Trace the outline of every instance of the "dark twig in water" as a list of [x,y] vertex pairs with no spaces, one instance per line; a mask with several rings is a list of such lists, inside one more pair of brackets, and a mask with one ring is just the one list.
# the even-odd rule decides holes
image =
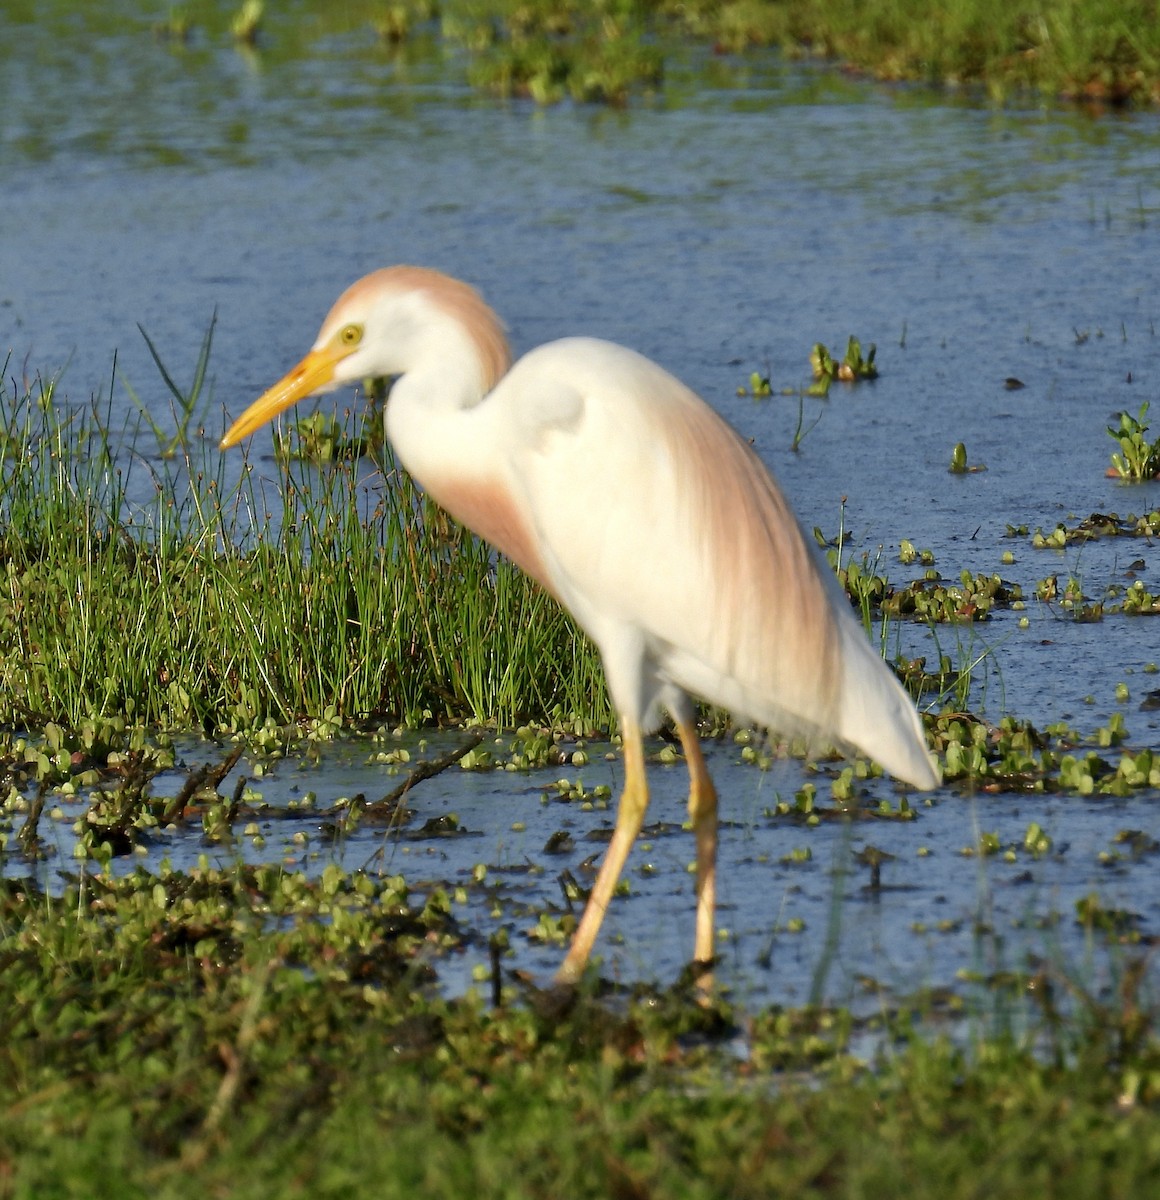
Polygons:
[[491,968],[492,1000],[492,1007],[499,1009],[502,1004],[502,973],[501,958],[502,948],[498,938],[492,936],[489,940],[489,949]]
[[[166,810],[163,821],[168,822],[183,820],[185,808],[194,795],[205,787],[216,788],[235,766],[242,753],[242,749],[239,745],[233,749],[222,762],[216,765],[207,763],[191,772],[180,790]],[[231,811],[235,808],[240,796],[240,791],[231,805]]]
[[49,785],[45,780],[39,784],[35,797],[30,804],[25,821],[17,836],[25,855],[31,859],[42,857],[41,839],[38,832],[38,826]]
[[239,775],[227,812],[226,819],[227,825],[231,826],[236,821],[241,805],[242,798],[248,779],[247,775]]
[[483,732],[476,732],[471,735],[465,743],[437,759],[429,761],[420,761],[408,775],[404,782],[382,797],[379,801],[367,804],[364,811],[366,815],[380,817],[393,813],[403,801],[408,793],[415,785],[439,774],[457,762],[482,742],[484,737]]

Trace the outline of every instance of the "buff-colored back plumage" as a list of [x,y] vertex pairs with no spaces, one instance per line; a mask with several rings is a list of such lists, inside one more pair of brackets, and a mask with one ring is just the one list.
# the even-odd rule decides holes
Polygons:
[[686,527],[698,538],[706,573],[704,581],[689,581],[711,599],[713,657],[721,673],[735,680],[750,696],[748,715],[790,733],[833,734],[836,730],[841,672],[841,643],[818,564],[782,494],[755,453],[711,409],[691,400],[674,408],[664,428],[681,488]]
[[803,734],[813,742],[855,748],[878,760],[894,775],[924,789],[938,784],[939,772],[926,746],[920,719],[909,696],[866,637],[835,577],[810,543],[773,478],[750,447],[714,413],[698,402],[679,406],[679,419],[668,422],[668,438],[682,479],[688,527],[699,530],[709,574],[705,594],[712,597],[716,662],[720,671],[742,694],[734,709],[782,734]]

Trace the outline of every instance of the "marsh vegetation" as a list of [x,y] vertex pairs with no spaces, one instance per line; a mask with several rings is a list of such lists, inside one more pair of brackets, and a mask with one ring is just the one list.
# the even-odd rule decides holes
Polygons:
[[[170,12],[50,1],[4,8],[5,197],[0,312],[8,357],[0,401],[0,1074],[0,1196],[708,1195],[1153,1196],[1160,1172],[1155,866],[1160,840],[1153,544],[1160,528],[1149,412],[1154,395],[1155,20],[1139,5],[689,4],[192,3]],[[874,637],[918,698],[948,783],[929,803],[893,789],[865,762],[803,757],[707,711],[701,727],[727,800],[720,998],[702,1009],[684,986],[688,840],[676,748],[654,740],[655,814],[611,912],[603,960],[573,1009],[548,1007],[539,993],[573,927],[620,783],[618,749],[596,656],[554,604],[417,494],[380,445],[379,414],[343,397],[228,462],[215,449],[224,419],[285,367],[338,285],[402,250],[478,281],[524,344],[589,329],[646,349],[720,405],[776,468]],[[811,397],[809,347],[840,346],[857,329],[865,380]]]

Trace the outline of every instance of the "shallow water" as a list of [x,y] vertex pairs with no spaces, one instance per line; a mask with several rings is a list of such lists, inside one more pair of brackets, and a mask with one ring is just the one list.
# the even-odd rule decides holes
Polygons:
[[[495,102],[465,88],[462,63],[429,43],[392,55],[361,29],[332,30],[272,16],[265,51],[247,55],[204,35],[182,50],[113,15],[0,25],[0,352],[9,351],[8,376],[64,370],[61,387],[75,403],[108,392],[111,366],[163,415],[167,398],[135,325],[143,325],[180,381],[189,377],[210,313],[219,311],[206,455],[226,422],[301,355],[337,292],[365,270],[400,259],[433,265],[473,281],[504,316],[517,351],[563,334],[590,333],[631,344],[680,374],[754,441],[808,524],[836,533],[842,505],[858,551],[883,547],[883,564],[896,584],[918,572],[896,562],[900,537],[932,550],[943,573],[994,570],[1030,591],[1048,573],[1077,574],[1095,599],[1138,558],[1149,590],[1160,588],[1153,545],[1119,538],[1055,553],[1003,537],[1007,524],[1044,527],[1095,511],[1143,512],[1160,504],[1158,485],[1128,488],[1106,478],[1113,413],[1158,398],[1160,123],[1154,114],[1094,117],[1074,110],[994,109],[961,98],[861,84],[765,56],[723,63],[691,54],[673,61],[664,94],[622,111]],[[1106,905],[1140,912],[1145,935],[1160,932],[1156,875],[1149,858],[1105,868],[1097,857],[1121,828],[1160,836],[1157,798],[971,797],[944,788],[914,821],[804,827],[762,815],[775,794],[791,798],[804,776],[795,762],[758,773],[725,743],[710,751],[729,824],[722,847],[723,974],[741,995],[803,1001],[816,978],[838,865],[868,841],[894,854],[877,895],[863,892],[864,867],[842,876],[842,948],[825,978],[830,997],[849,998],[863,974],[902,989],[948,983],[971,964],[1020,965],[1028,948],[1083,964],[1087,950],[1073,901],[1097,889]],[[1160,652],[1158,624],[1120,617],[1082,626],[1029,599],[1026,631],[1009,612],[969,631],[938,631],[944,649],[991,650],[975,706],[1044,724],[1063,718],[1088,735],[1120,708],[1135,745],[1160,746],[1157,713],[1138,710]],[[582,838],[611,815],[539,801],[557,770],[533,776],[448,772],[415,791],[417,821],[451,808],[478,837],[390,843],[390,867],[413,879],[467,880],[474,863],[487,864],[489,887],[470,890],[467,915],[485,935],[499,923],[523,930],[520,903],[560,902],[555,874],[593,851]],[[670,824],[631,860],[632,899],[614,906],[602,948],[611,974],[673,977],[691,943],[690,837],[679,829],[686,786],[681,768],[654,768],[656,819]],[[807,382],[809,347],[819,339],[840,353],[849,333],[878,344],[879,381],[805,402],[805,420],[822,417],[795,455],[796,397],[737,397],[754,369],[770,375],[776,389]],[[388,790],[364,749],[335,749],[317,768],[284,764],[258,786],[271,804],[296,783],[333,798]],[[1018,845],[1032,820],[1049,831],[1056,854],[1009,863],[960,856],[982,829]],[[369,831],[325,850],[307,824],[306,861],[366,862],[383,836]],[[560,956],[515,937],[519,963],[545,972]],[[575,854],[545,860],[547,835],[574,825]],[[957,440],[986,472],[954,477],[945,470]],[[601,760],[581,772],[585,786],[616,782],[620,764]],[[266,853],[298,853],[282,821],[268,831]],[[180,864],[206,849],[188,841],[156,848]],[[929,633],[905,626],[903,648],[930,653]],[[472,962],[443,968],[450,987],[466,982]],[[133,409],[119,381],[110,403],[127,420]],[[808,845],[812,861],[787,867],[780,857]],[[267,460],[270,433],[260,432],[249,453]],[[529,858],[544,875],[511,874]],[[804,933],[775,932],[799,916]]]

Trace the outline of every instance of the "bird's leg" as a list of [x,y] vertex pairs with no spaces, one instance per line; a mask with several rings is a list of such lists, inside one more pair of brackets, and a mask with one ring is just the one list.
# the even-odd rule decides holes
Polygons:
[[644,762],[644,751],[641,731],[634,721],[622,720],[625,772],[625,784],[619,803],[614,833],[567,955],[556,977],[558,983],[573,984],[579,979],[585,967],[628,854],[641,828],[648,802],[648,790]]
[[[714,956],[714,923],[716,888],[716,863],[718,839],[717,795],[701,750],[699,736],[694,721],[689,717],[681,717],[676,724],[690,775],[690,792],[688,809],[696,840],[696,886],[697,906],[694,963],[710,964]],[[711,976],[706,972],[699,977],[702,987],[711,986]]]

